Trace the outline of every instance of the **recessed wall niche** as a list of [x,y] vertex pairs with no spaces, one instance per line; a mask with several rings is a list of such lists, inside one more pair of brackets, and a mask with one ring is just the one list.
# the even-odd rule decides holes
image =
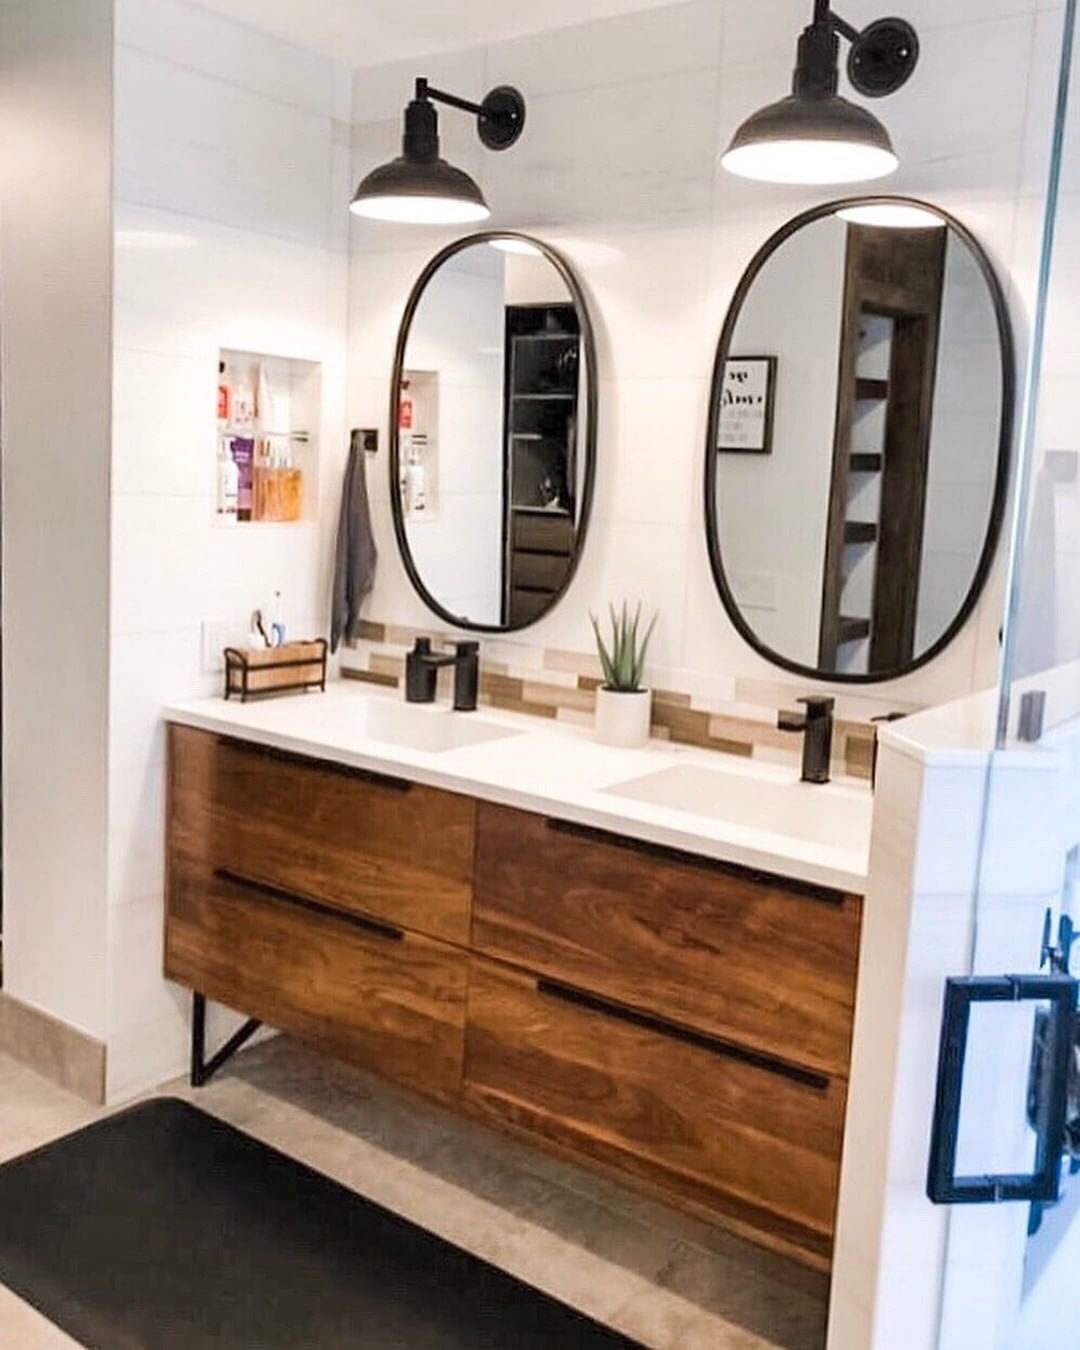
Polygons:
[[314,362],[270,354],[221,348],[218,359],[216,477],[216,521],[224,525],[306,524],[317,519],[319,495],[319,429],[321,422],[321,364]]

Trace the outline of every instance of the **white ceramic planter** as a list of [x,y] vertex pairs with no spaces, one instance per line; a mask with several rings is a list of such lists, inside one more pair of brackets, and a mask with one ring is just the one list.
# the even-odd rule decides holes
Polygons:
[[650,690],[643,690],[631,693],[602,688],[597,689],[595,720],[595,733],[598,740],[607,745],[628,748],[642,746],[648,741],[650,731],[652,694]]

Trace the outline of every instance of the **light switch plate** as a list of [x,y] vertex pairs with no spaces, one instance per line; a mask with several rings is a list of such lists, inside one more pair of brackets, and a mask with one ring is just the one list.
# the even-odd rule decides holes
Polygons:
[[774,574],[739,570],[732,575],[732,589],[739,607],[759,610],[774,611],[778,608],[778,579]]
[[224,648],[231,646],[245,649],[248,644],[249,624],[243,620],[210,619],[202,621],[201,670],[204,675],[224,673]]

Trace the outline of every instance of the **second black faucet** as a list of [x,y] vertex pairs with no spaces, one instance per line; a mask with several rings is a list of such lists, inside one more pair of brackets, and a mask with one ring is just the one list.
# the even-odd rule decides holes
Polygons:
[[834,698],[826,696],[810,696],[798,700],[807,710],[802,714],[780,712],[777,725],[780,730],[804,733],[801,781],[817,784],[829,783],[832,751]]
[[479,685],[479,643],[475,641],[457,642],[454,653],[434,653],[429,638],[417,638],[413,650],[406,655],[406,701],[414,703],[433,703],[436,697],[438,670],[453,665],[455,672],[453,708],[458,711],[473,711],[477,708]]

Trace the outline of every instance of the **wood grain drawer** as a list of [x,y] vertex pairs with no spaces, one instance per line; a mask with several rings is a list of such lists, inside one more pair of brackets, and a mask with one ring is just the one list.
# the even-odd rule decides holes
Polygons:
[[229,1006],[303,1038],[314,1046],[441,1098],[456,1097],[461,1087],[467,969],[465,956],[444,944],[375,922],[367,923],[210,869],[200,863],[173,856],[170,867],[165,954],[165,975]]
[[797,884],[724,869],[708,861],[673,855],[510,809],[483,804],[478,808],[473,947],[526,968],[652,1011],[789,1062],[844,1077],[848,1072],[860,925],[859,898],[798,888]]
[[460,943],[468,941],[476,806],[466,798],[332,764],[324,764],[188,728],[170,727],[170,833],[175,846],[188,856],[353,911],[373,915],[418,932]]
[[642,1179],[820,1267],[828,1263],[836,1204],[845,1100],[844,1081],[782,1075],[708,1043],[705,1037],[680,1034],[586,1000],[578,1003],[575,992],[475,957],[471,959],[464,1089],[473,1108],[513,1128],[528,1130]]

